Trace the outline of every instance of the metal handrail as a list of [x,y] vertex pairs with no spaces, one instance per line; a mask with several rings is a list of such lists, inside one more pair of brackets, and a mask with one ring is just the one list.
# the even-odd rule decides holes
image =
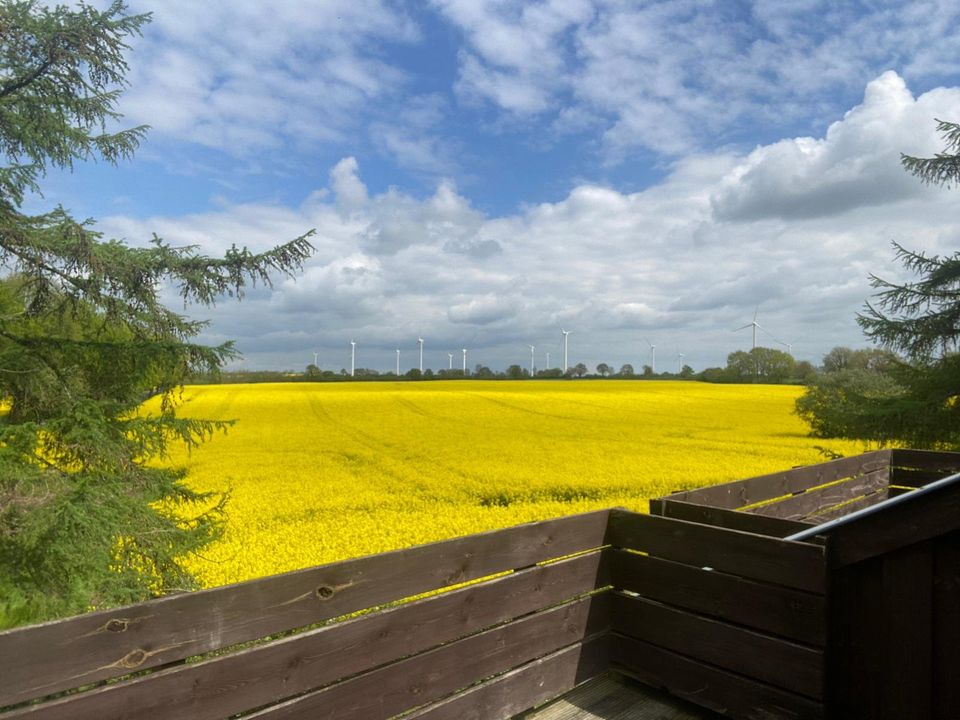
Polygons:
[[960,481],[960,472],[927,484],[904,494],[891,498],[841,517],[792,534],[782,539],[790,541],[799,541],[831,531],[837,528],[897,505],[908,502],[913,499],[953,484]]

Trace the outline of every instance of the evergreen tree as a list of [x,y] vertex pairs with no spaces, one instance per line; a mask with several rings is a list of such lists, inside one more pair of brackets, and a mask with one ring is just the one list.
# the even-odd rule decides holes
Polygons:
[[[0,391],[8,410],[0,422],[0,627],[130,601],[195,586],[182,559],[217,536],[222,527],[224,497],[192,491],[182,483],[184,473],[152,461],[164,459],[172,441],[195,446],[223,424],[177,417],[177,388],[189,373],[212,373],[236,353],[230,343],[211,348],[192,341],[205,325],[163,307],[159,295],[165,287],[175,287],[183,301],[209,305],[222,296],[242,297],[245,287],[298,269],[311,251],[308,234],[259,255],[234,246],[220,259],[204,257],[193,247],[175,247],[156,237],[143,248],[102,237],[91,220],[76,220],[60,206],[38,215],[24,212],[25,200],[37,201],[44,172],[97,157],[113,164],[133,154],[148,128],[111,129],[119,119],[115,104],[125,83],[127,40],[140,32],[150,16],[130,14],[119,0],[102,11],[87,5],[47,8],[27,0],[0,4],[0,261],[5,269],[0,285]],[[154,414],[140,412],[142,400],[159,395]]]
[[[868,439],[881,443],[900,442],[919,447],[960,448],[960,355],[956,352],[960,327],[960,251],[948,256],[932,256],[908,250],[894,243],[897,259],[918,278],[914,282],[894,283],[872,275],[871,285],[878,290],[873,303],[869,303],[857,320],[867,337],[895,352],[902,352],[907,358],[901,363],[894,356],[878,368],[881,378],[867,370],[846,370],[813,384],[797,404],[799,414],[809,420],[816,434]],[[952,187],[960,183],[960,124],[937,121],[946,146],[944,151],[928,159],[902,155],[902,166],[926,184]]]

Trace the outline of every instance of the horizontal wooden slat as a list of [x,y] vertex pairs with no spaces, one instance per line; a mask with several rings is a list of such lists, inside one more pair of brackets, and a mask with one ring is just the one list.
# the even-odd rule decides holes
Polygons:
[[916,543],[960,529],[960,482],[929,493],[914,497],[896,506],[880,509],[875,513],[829,531],[830,562],[833,567],[842,567],[911,544]]
[[650,514],[668,517],[774,537],[782,537],[809,528],[809,523],[799,522],[778,517],[766,517],[743,511],[732,510],[661,498],[650,500]]
[[612,510],[606,542],[614,546],[643,551],[659,557],[697,566],[704,566],[750,578],[821,593],[825,586],[824,549],[818,545],[787,541],[770,537],[674,519],[641,514],[622,510]]
[[910,468],[894,467],[892,471],[891,484],[916,488],[930,483],[952,474],[951,469],[916,469]]
[[748,580],[736,576],[618,550],[609,550],[611,579],[615,587],[634,592],[651,599],[784,637],[810,645],[823,646],[826,634],[826,605],[824,596]]
[[890,497],[889,491],[881,489],[849,502],[835,505],[823,511],[805,518],[805,522],[810,523],[809,528],[813,525],[820,524],[852,513],[856,511],[882,502]]
[[960,470],[960,452],[935,451],[906,449],[894,449],[892,453],[891,466],[896,467],[905,467],[932,470]]
[[818,702],[685,657],[641,641],[614,633],[611,639],[611,657],[614,668],[643,682],[666,689],[672,694],[721,713],[724,717],[757,720],[820,720],[824,715],[823,705]]
[[148,668],[294,628],[301,627],[416,594],[601,546],[609,511],[597,512],[534,523],[327,565],[240,584],[164,598],[140,604],[0,633],[0,706]]
[[251,718],[309,718],[319,720],[350,717],[378,720],[430,703],[479,681],[510,670],[604,631],[609,627],[608,594],[590,597],[544,611],[397,662],[255,713]]
[[788,498],[784,498],[759,507],[753,508],[750,512],[760,515],[796,520],[800,520],[823,509],[829,508],[842,502],[875,492],[887,486],[890,472],[886,469],[877,470],[823,487],[813,488]]
[[511,717],[562,695],[578,685],[604,673],[609,665],[608,635],[604,633],[582,643],[578,643],[430,705],[403,716],[403,720],[492,720]]
[[808,488],[866,472],[883,469],[889,465],[891,450],[881,450],[847,458],[707,487],[668,495],[669,499],[732,509],[783,496],[790,495]]
[[101,718],[190,718],[196,720],[219,718],[260,707],[322,686],[413,653],[421,652],[513,618],[548,607],[595,589],[602,551],[597,552],[521,571],[503,577],[235,653],[158,672],[124,683],[119,683],[1,716],[2,720],[25,718],[49,720],[97,720]]
[[648,599],[616,593],[612,599],[611,614],[613,630],[703,662],[724,668],[763,682],[816,699],[823,698],[823,652],[818,650],[672,607]]

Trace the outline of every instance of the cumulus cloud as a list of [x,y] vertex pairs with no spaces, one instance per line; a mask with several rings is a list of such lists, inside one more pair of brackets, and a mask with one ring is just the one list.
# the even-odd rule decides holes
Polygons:
[[938,146],[933,117],[960,117],[960,92],[937,90],[914,99],[902,78],[891,70],[868,84],[862,103],[847,113],[843,119],[832,124],[823,138],[805,137],[785,140],[755,150],[730,172],[711,199],[717,219],[738,221],[772,217],[797,218],[836,215],[857,207],[887,204],[920,195],[925,189],[899,167],[900,150],[921,155],[934,153]]

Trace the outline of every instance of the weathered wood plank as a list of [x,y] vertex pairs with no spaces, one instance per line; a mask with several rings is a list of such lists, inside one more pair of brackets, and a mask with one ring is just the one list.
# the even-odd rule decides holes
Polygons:
[[855,522],[835,528],[829,533],[830,561],[836,567],[854,563],[915,543],[960,529],[960,484],[953,484],[859,519]]
[[829,600],[829,618],[828,643],[825,653],[826,669],[826,702],[831,718],[880,718],[882,710],[877,686],[880,681],[882,666],[887,649],[883,639],[884,615],[882,592],[882,557],[876,557],[869,560],[837,569],[832,572]]
[[782,537],[809,528],[809,523],[790,520],[778,517],[765,517],[750,512],[731,510],[664,498],[650,500],[650,514],[701,523],[736,530],[775,537]]
[[823,547],[814,544],[794,542],[686,521],[613,509],[610,516],[607,542],[613,546],[643,551],[667,559],[698,566],[704,566],[750,578],[816,592],[824,591],[826,574]]
[[632,597],[617,593],[612,599],[611,614],[613,630],[693,659],[730,670],[750,678],[816,699],[821,699],[823,694],[823,655],[822,651],[695,614],[640,597]]
[[960,471],[960,452],[937,451],[906,449],[893,449],[890,465],[896,467],[932,470]]
[[27,718],[50,720],[77,720],[131,717],[213,719],[264,706],[414,653],[421,652],[514,618],[557,604],[594,589],[601,558],[600,551],[541,566],[479,584],[209,660],[160,671],[129,682],[113,684],[42,705],[33,705],[0,719]]
[[864,473],[882,469],[889,466],[891,450],[880,450],[856,456],[755,477],[669,495],[669,499],[732,509],[783,496],[790,495],[818,485]]
[[332,564],[225,587],[163,598],[145,603],[0,633],[0,705],[6,705],[159,665],[294,628],[301,627],[424,592],[603,545],[608,511],[597,512],[529,524]]
[[960,532],[954,532],[936,539],[934,557],[933,600],[933,717],[937,720],[960,719],[960,618]]
[[845,501],[851,500],[860,496],[876,492],[888,486],[889,470],[885,468],[867,473],[827,486],[810,489],[790,497],[781,499],[762,506],[751,509],[751,513],[773,517],[795,520],[801,520],[807,516]]
[[819,720],[825,714],[821,703],[694,660],[633,638],[613,633],[611,640],[611,656],[614,668],[651,685],[663,688],[672,694],[716,711],[727,717],[757,720]]
[[404,720],[494,720],[511,717],[555,698],[604,673],[609,665],[608,635],[604,633],[551,654],[425,707],[402,716]]
[[611,578],[615,587],[637,593],[648,598],[815,646],[823,646],[826,634],[826,606],[824,596],[775,585],[760,583],[729,574],[713,571],[620,550],[609,550]]
[[544,611],[394,663],[263,710],[248,717],[278,719],[308,717],[319,720],[350,717],[377,720],[428,704],[479,681],[513,669],[605,630],[609,627],[608,594],[590,597]]
[[886,650],[884,654],[884,671],[877,688],[883,710],[883,717],[893,719],[910,717],[927,718],[932,717],[933,577],[933,543],[928,541],[896,550],[883,556],[882,585],[884,623],[872,630],[882,634]]
[[821,524],[833,519],[849,514],[857,510],[877,504],[887,499],[889,491],[885,489],[881,489],[872,493],[856,499],[850,502],[836,505],[821,512],[811,515],[805,517],[803,522],[811,524]]
[[953,473],[953,469],[920,469],[897,467],[891,469],[891,484],[916,488],[930,483],[943,478]]

